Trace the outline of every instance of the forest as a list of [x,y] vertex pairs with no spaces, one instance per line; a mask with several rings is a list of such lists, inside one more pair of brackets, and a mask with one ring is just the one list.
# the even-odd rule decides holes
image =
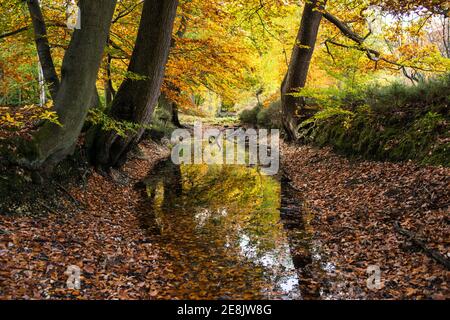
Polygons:
[[[0,0],[0,300],[445,300],[449,299],[450,251],[450,4],[443,0]],[[173,154],[185,160],[176,163]]]

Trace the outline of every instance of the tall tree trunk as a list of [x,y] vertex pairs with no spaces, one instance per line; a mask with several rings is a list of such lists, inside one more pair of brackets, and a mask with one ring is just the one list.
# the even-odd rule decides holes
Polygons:
[[39,106],[42,107],[46,104],[47,100],[45,99],[47,98],[46,95],[45,80],[42,67],[40,62],[38,62],[38,74],[39,94]]
[[108,108],[110,107],[114,97],[116,93],[113,86],[111,75],[111,66],[112,58],[110,54],[108,52],[106,59],[106,78],[104,82],[104,91],[105,95],[106,107]]
[[298,127],[301,122],[312,116],[312,113],[305,108],[304,101],[301,97],[295,97],[289,94],[297,92],[301,88],[305,87],[306,82],[309,69],[317,38],[319,28],[322,17],[322,10],[326,2],[322,0],[315,0],[306,2],[303,12],[299,30],[287,73],[283,81],[281,89],[282,104],[283,124],[284,129],[290,139],[297,139],[298,135]]
[[31,143],[25,144],[26,165],[36,168],[46,167],[59,162],[72,152],[75,146],[91,103],[98,71],[109,31],[114,10],[117,0],[80,0],[81,18],[81,29],[75,30],[68,48],[65,54],[62,66],[62,81],[54,104],[58,119],[62,126],[47,122],[36,132]]
[[95,82],[94,84],[93,92],[92,96],[91,101],[89,104],[89,108],[96,109],[101,107],[101,103],[100,98],[96,84]]
[[[135,80],[125,79],[121,85],[112,103],[109,115],[116,120],[129,121],[142,125],[149,125],[158,98],[163,80],[171,42],[172,32],[178,4],[178,0],[145,0],[142,13],[138,34],[128,70],[133,73],[140,75],[143,79]],[[128,132],[126,137],[122,137],[113,131],[103,132],[98,127],[95,136],[90,144],[90,155],[93,163],[104,168],[122,165],[126,159],[128,151],[139,142],[145,129],[141,128],[135,132]]]
[[41,10],[39,0],[27,0],[27,3],[31,18],[34,30],[35,40],[38,54],[44,77],[44,79],[48,86],[52,99],[55,100],[60,84],[59,79],[56,72],[50,50],[45,21]]
[[159,98],[159,105],[171,113],[171,123],[176,127],[181,128],[183,127],[180,122],[179,120],[178,111],[178,106],[176,102],[168,98],[165,94],[166,93],[161,93],[160,97]]
[[[167,107],[171,114],[171,124],[178,128],[184,128],[180,122],[179,117],[178,106],[177,102],[171,100],[162,92],[159,101],[167,105]],[[187,31],[187,26],[189,19],[184,13],[181,15],[181,19],[179,28],[175,34],[178,39],[182,39]],[[181,90],[172,83],[168,83],[169,88],[175,91],[180,95]],[[175,47],[177,43],[177,39],[173,38],[171,42],[171,48]]]
[[180,122],[179,117],[178,106],[176,102],[172,102],[172,124],[176,127],[181,128],[183,127],[181,123]]

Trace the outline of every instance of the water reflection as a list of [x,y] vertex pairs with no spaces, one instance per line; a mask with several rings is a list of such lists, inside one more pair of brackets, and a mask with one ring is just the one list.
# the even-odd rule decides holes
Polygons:
[[274,178],[262,175],[257,168],[250,168],[243,166],[215,165],[185,165],[177,166],[168,161],[160,164],[146,181],[147,187],[146,191],[150,201],[148,215],[142,218],[142,223],[154,241],[164,248],[165,259],[170,262],[167,272],[168,281],[157,288],[165,298],[194,299],[198,298],[215,299],[221,298],[250,299],[300,299],[299,278],[292,255],[292,251],[285,227],[280,218],[281,196],[280,182]]

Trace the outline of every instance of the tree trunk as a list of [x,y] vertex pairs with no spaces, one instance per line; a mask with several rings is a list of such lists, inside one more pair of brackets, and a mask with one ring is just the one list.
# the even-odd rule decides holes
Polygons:
[[181,128],[183,127],[181,123],[180,124],[179,116],[178,107],[177,103],[173,102],[172,103],[172,124],[176,127]]
[[111,105],[114,97],[116,93],[113,86],[111,75],[111,66],[112,58],[110,54],[107,54],[106,61],[106,78],[104,82],[104,89],[106,106],[108,109]]
[[[165,103],[170,111],[171,115],[171,124],[178,128],[183,128],[183,127],[179,120],[178,104],[174,100],[169,100],[167,96],[163,93],[161,93],[160,99]],[[176,33],[176,37],[179,39],[182,39],[187,31],[187,26],[189,19],[185,14],[181,14],[180,26]],[[168,84],[168,87],[180,94],[181,90],[177,87],[171,83]],[[173,38],[171,44],[171,48],[175,47],[177,43],[177,39]]]
[[56,72],[51,54],[47,34],[46,26],[42,12],[40,7],[39,0],[27,0],[27,3],[31,18],[34,30],[35,40],[36,45],[40,63],[43,71],[44,79],[48,86],[52,99],[55,100],[60,84],[59,79]]
[[[130,121],[137,124],[144,125],[149,124],[156,104],[159,97],[171,44],[172,32],[178,4],[178,0],[145,0],[137,38],[128,70],[143,77],[138,80],[125,79],[121,85],[113,101],[109,114],[112,118],[121,121]],[[134,132],[128,132],[126,137],[122,137],[113,131],[103,132],[98,127],[89,146],[91,159],[94,164],[106,168],[122,165],[125,161],[128,151],[138,143],[145,129],[141,128]]]
[[62,81],[54,104],[58,119],[62,126],[47,122],[36,132],[31,143],[25,144],[25,164],[34,168],[40,168],[50,166],[59,162],[73,151],[80,133],[92,100],[96,79],[114,11],[116,0],[83,0],[79,1],[81,12],[81,29],[75,30],[68,48],[65,54],[62,66]]
[[179,120],[178,111],[178,107],[177,103],[167,98],[167,96],[163,93],[162,92],[159,98],[159,104],[168,111],[170,112],[171,116],[171,123],[176,127],[181,128],[183,127],[180,122]]
[[292,93],[298,92],[300,88],[305,87],[309,68],[317,39],[318,32],[322,16],[321,10],[327,1],[313,0],[306,3],[303,12],[300,26],[298,34],[287,73],[283,81],[281,89],[283,121],[283,126],[289,139],[297,140],[298,134],[298,127],[301,122],[312,116],[312,112],[306,109],[304,103],[304,99],[290,95]]

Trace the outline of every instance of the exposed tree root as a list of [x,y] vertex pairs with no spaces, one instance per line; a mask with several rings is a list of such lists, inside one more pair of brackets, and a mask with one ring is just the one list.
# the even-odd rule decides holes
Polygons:
[[450,259],[447,258],[441,254],[437,251],[426,246],[425,242],[421,240],[412,232],[402,228],[399,222],[395,222],[394,225],[394,229],[400,234],[406,237],[415,245],[421,248],[425,253],[436,261],[442,264],[449,270],[450,270]]

